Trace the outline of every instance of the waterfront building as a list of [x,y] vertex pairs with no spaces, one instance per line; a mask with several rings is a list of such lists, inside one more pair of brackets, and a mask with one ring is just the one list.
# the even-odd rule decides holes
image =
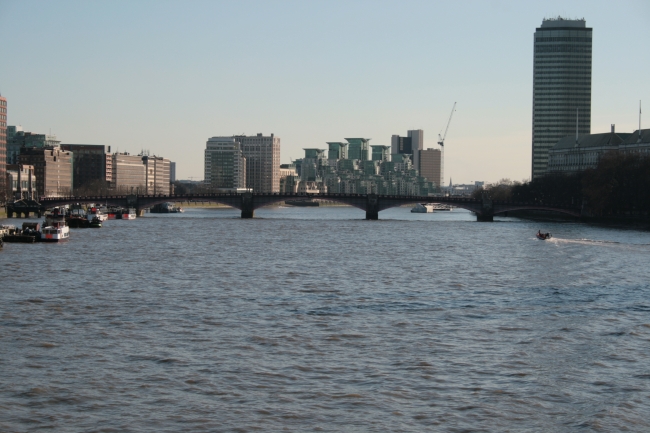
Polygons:
[[329,147],[328,156],[328,160],[348,159],[348,143],[338,142],[327,142]]
[[170,160],[162,157],[145,155],[141,155],[142,162],[145,168],[145,176],[146,194],[170,194]]
[[63,150],[59,146],[39,147],[21,147],[19,158],[19,164],[33,166],[36,179],[35,191],[39,196],[50,197],[59,197],[71,195],[73,190],[73,157],[72,152]]
[[88,194],[102,193],[105,189],[109,187],[112,181],[112,159],[110,146],[87,144],[60,144],[61,149],[72,152],[73,156],[73,189],[78,193],[86,189]]
[[112,154],[112,181],[111,186],[116,192],[124,194],[130,194],[135,193],[142,194],[146,192],[146,178],[145,167],[141,155],[131,155],[127,152],[117,153]]
[[170,183],[172,183],[176,182],[176,162],[170,162]]
[[6,172],[8,199],[13,200],[19,200],[23,199],[28,200],[32,200],[36,199],[35,188],[36,182],[36,178],[33,165],[17,165],[7,165]]
[[259,133],[255,136],[238,135],[232,137],[241,145],[242,153],[246,160],[246,188],[251,188],[254,192],[263,193],[268,193],[279,192],[280,187],[279,184],[280,177],[279,173],[280,159],[280,137],[275,137],[272,133],[269,137]]
[[391,138],[391,154],[405,154],[412,155],[412,159],[413,165],[416,170],[420,170],[419,164],[420,152],[423,148],[423,130],[409,130],[406,137],[402,137],[398,135],[393,135]]
[[348,159],[365,161],[369,159],[369,138],[344,138],[348,143]]
[[61,142],[57,139],[56,135],[32,133],[33,132],[25,132],[21,126],[8,126],[7,131],[7,164],[12,164],[14,165],[19,163],[19,157],[22,148],[46,148],[59,146]]
[[213,188],[222,189],[237,189],[246,187],[246,176],[247,170],[246,163],[246,159],[243,154],[241,143],[232,136],[230,137],[212,137],[207,141],[204,156],[204,181]]
[[298,186],[300,179],[297,172],[295,164],[281,164],[280,167],[280,193],[296,193],[298,190]]
[[577,127],[579,135],[590,134],[591,106],[592,33],[592,28],[588,28],[584,19],[572,20],[559,17],[543,20],[541,27],[537,28],[534,37],[533,117],[532,130],[532,179],[536,178],[546,173],[550,150],[564,137],[575,134]]
[[7,99],[0,94],[0,202],[6,200],[4,196],[7,189],[6,182],[7,149]]
[[633,133],[616,133],[612,124],[610,133],[588,134],[576,136],[568,136],[561,139],[556,144],[549,152],[548,168],[547,172],[557,174],[568,174],[583,171],[589,168],[595,168],[603,155],[609,152],[620,152],[624,153],[635,152],[646,154],[650,154],[650,129],[638,130]]
[[440,149],[436,149],[428,148],[428,149],[420,151],[420,167],[419,174],[423,177],[439,186],[443,185],[442,172],[442,159],[441,157],[442,153]]
[[372,161],[390,161],[391,157],[391,146],[375,145],[371,145],[372,153]]

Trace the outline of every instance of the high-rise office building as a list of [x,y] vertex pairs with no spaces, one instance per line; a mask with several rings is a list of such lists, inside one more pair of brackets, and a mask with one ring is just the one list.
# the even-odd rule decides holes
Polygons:
[[145,176],[146,194],[170,194],[170,160],[162,157],[146,155],[142,155],[142,162],[145,167]]
[[30,147],[22,148],[19,157],[19,164],[34,166],[34,172],[36,179],[35,191],[39,196],[52,197],[59,197],[71,195],[73,191],[73,174],[72,170],[73,164],[73,157],[72,152],[63,150],[58,146],[43,147]]
[[576,134],[576,126],[579,134],[590,134],[591,103],[592,33],[592,28],[587,28],[585,20],[572,20],[559,18],[543,19],[541,27],[537,28],[534,37],[533,117],[532,128],[532,179],[544,175],[547,169],[549,150],[563,137]]
[[440,149],[434,149],[430,148],[425,150],[420,150],[420,175],[429,181],[435,183],[438,187],[442,186],[443,179],[442,178],[442,165],[441,157],[442,153]]
[[241,144],[233,137],[212,137],[207,141],[204,156],[204,182],[214,188],[225,189],[237,189],[246,187],[246,159],[243,155],[241,148]]
[[391,138],[391,154],[408,154],[412,155],[411,161],[412,159],[413,166],[416,170],[420,171],[420,152],[423,148],[423,130],[409,130],[406,137],[402,137],[398,135],[393,135]]
[[5,199],[6,189],[6,154],[7,132],[7,100],[0,95],[0,200]]
[[241,144],[243,155],[246,159],[246,188],[252,188],[254,192],[263,193],[268,193],[279,192],[280,188],[279,182],[280,178],[279,167],[280,169],[280,137],[275,137],[272,133],[269,137],[259,133],[255,136],[248,136],[242,135],[233,137]]

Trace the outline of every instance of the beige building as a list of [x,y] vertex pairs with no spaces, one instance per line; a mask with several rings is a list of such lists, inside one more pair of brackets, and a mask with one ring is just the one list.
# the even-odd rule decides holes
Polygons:
[[71,195],[73,190],[72,159],[73,155],[72,152],[62,150],[59,146],[42,148],[35,147],[27,148],[23,148],[19,157],[19,164],[24,165],[30,165],[34,166],[34,172],[36,179],[36,192],[39,196],[50,197],[61,197]]
[[141,161],[145,168],[145,176],[146,194],[170,194],[170,167],[171,161],[162,157],[143,155],[145,156],[141,156]]
[[111,187],[117,191],[126,194],[135,193],[144,194],[146,191],[146,178],[145,167],[141,156],[130,155],[127,151],[122,153],[116,153],[112,155],[112,180]]
[[23,199],[32,200],[36,198],[34,191],[36,183],[36,178],[33,165],[7,165],[6,175],[7,183],[7,198],[15,200],[19,200]]
[[246,159],[246,187],[251,189],[257,193],[271,193],[280,191],[280,137],[275,137],[273,133],[269,136],[263,136],[260,132],[255,136],[234,136],[235,140],[240,143],[243,155]]
[[429,148],[425,150],[420,150],[420,176],[425,178],[429,181],[435,183],[439,189],[442,185],[443,181],[442,176],[442,160],[441,156],[442,154],[441,150]]

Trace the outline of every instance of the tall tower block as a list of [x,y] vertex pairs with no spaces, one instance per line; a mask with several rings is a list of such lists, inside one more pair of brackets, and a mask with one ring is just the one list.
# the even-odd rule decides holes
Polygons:
[[548,152],[562,137],[575,134],[576,126],[576,112],[579,113],[578,133],[583,134],[590,134],[591,106],[592,33],[592,28],[587,28],[585,19],[571,20],[559,17],[543,20],[541,27],[537,28],[534,37],[533,115],[532,128],[532,179],[545,175],[548,162]]

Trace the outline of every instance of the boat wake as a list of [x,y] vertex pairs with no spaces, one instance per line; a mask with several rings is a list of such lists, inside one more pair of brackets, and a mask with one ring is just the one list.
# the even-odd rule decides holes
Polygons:
[[584,245],[605,246],[646,247],[650,247],[650,244],[642,244],[628,243],[616,241],[600,240],[596,240],[583,238],[579,239],[569,239],[557,238],[553,238],[546,241],[551,242],[558,244],[579,244]]

